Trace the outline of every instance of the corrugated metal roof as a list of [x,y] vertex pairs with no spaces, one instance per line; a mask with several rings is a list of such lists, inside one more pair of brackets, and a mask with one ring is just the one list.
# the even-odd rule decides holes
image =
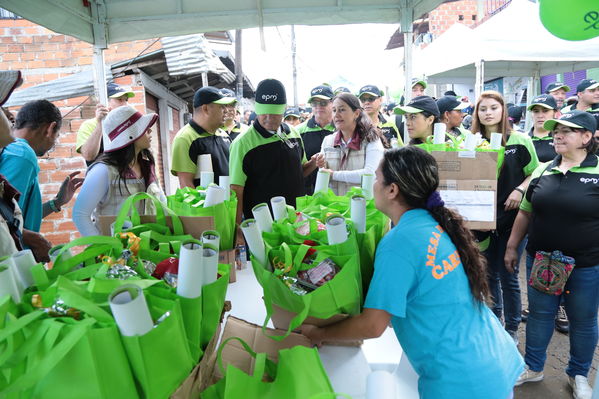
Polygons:
[[[48,82],[43,83],[23,89],[15,91],[4,106],[8,107],[13,106],[20,106],[32,100],[45,99],[49,101],[54,101],[93,94],[94,88],[93,71],[90,69]],[[108,81],[112,80],[112,73],[107,71],[106,80]],[[27,75],[23,78],[27,82]],[[110,72],[110,67],[105,69]]]
[[235,79],[235,75],[222,63],[211,48],[208,42],[201,33],[190,35],[162,38],[161,40],[167,63],[169,73],[171,76],[201,74],[202,73],[212,72],[218,74],[228,84],[232,83]]

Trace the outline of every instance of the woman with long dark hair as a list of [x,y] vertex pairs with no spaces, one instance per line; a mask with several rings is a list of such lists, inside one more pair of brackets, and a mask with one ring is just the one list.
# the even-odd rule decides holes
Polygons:
[[[103,138],[104,152],[89,168],[80,193],[75,203],[73,211],[73,220],[82,236],[99,235],[98,217],[103,215],[112,216],[117,215],[123,202],[131,195],[140,192],[147,192],[166,202],[163,192],[159,186],[154,172],[155,162],[150,150],[151,140],[151,128],[158,118],[156,114],[143,115],[130,106],[124,106],[112,110],[103,121]],[[142,214],[149,214],[154,213],[153,204],[141,201],[138,211]]]
[[302,326],[302,332],[318,345],[325,341],[365,339],[379,337],[391,322],[398,340],[419,377],[419,392],[421,398],[448,399],[460,398],[479,399],[505,399],[511,396],[512,388],[524,365],[520,354],[501,324],[486,305],[489,295],[485,260],[459,214],[445,207],[438,191],[439,179],[437,163],[433,157],[420,148],[408,146],[386,151],[376,173],[374,192],[376,206],[393,221],[394,227],[383,238],[377,248],[374,273],[361,314],[328,327]]
[[325,137],[321,146],[321,151],[325,156],[317,165],[322,169],[331,173],[330,186],[336,195],[344,195],[352,186],[359,185],[363,174],[373,174],[383,154],[384,149],[380,131],[371,122],[368,116],[361,107],[360,100],[351,93],[341,93],[333,99],[333,120],[336,132]]
[[[502,134],[501,144],[504,149],[503,161],[498,163],[496,222],[496,229],[492,231],[476,231],[475,234],[486,257],[489,271],[489,284],[493,300],[493,310],[499,319],[504,316],[505,328],[517,344],[518,340],[518,327],[521,320],[521,295],[518,277],[518,262],[514,269],[507,270],[504,259],[507,242],[518,211],[518,207],[530,180],[530,176],[539,163],[531,138],[527,135],[509,129],[505,102],[501,94],[495,91],[484,91],[478,98],[473,115],[472,133],[480,132],[484,141],[482,147],[491,142],[492,133]],[[521,246],[519,254],[524,250]]]
[[405,106],[399,106],[394,109],[395,113],[404,115],[408,132],[410,138],[409,145],[416,145],[426,143],[428,138],[433,136],[434,130],[434,124],[440,122],[440,111],[435,101],[430,96],[419,96],[414,98]]

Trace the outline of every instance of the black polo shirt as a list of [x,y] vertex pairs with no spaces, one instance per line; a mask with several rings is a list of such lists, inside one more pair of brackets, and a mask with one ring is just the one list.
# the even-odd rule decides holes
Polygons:
[[[227,133],[220,129],[213,134],[209,133],[194,121],[190,120],[176,135],[173,144],[171,171],[172,175],[177,175],[177,172],[186,172],[196,174],[198,155],[211,154],[212,165],[214,176],[214,182],[218,184],[219,180],[219,176],[228,176],[229,170],[229,149],[231,141]],[[199,186],[200,182],[200,178],[194,179],[194,185]]]
[[263,202],[269,204],[272,197],[279,196],[284,196],[288,205],[295,206],[297,197],[303,196],[305,192],[302,166],[306,159],[302,141],[298,132],[284,123],[280,125],[282,132],[288,139],[284,141],[276,134],[271,133],[263,128],[256,119],[251,127],[234,141],[231,146],[230,166],[229,171],[230,183],[244,187],[243,198],[243,213],[246,218],[253,217],[251,210],[256,205]]
[[[328,124],[323,128],[316,123],[314,115],[310,119],[297,126],[296,129],[301,136],[306,154],[306,158],[309,160],[313,155],[320,152],[322,143],[324,138],[335,131],[335,128],[332,122]],[[310,175],[305,178],[305,182],[306,194],[309,195],[313,194],[316,180],[317,170],[315,170]]]
[[539,162],[543,163],[548,162],[554,159],[557,154],[554,148],[553,138],[551,132],[546,136],[542,138],[535,136],[533,132],[535,128],[531,128],[529,135],[532,139]]
[[497,232],[504,233],[511,231],[518,210],[505,211],[505,203],[510,194],[535,170],[539,163],[532,141],[526,134],[515,132],[513,130],[509,136],[505,148],[503,162],[498,164],[497,203]]
[[551,252],[555,250],[559,250],[575,259],[577,268],[589,267],[599,265],[599,158],[593,154],[589,154],[581,164],[564,173],[556,167],[562,162],[559,154],[551,163],[541,165],[534,171],[533,176],[525,197],[519,208],[532,214],[529,229],[527,252],[533,256],[537,250]]

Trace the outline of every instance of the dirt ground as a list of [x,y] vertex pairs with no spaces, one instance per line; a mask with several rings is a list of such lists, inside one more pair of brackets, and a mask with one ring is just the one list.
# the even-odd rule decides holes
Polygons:
[[[555,331],[554,332],[547,353],[547,359],[544,370],[544,380],[540,382],[533,382],[524,384],[519,387],[516,387],[514,395],[515,399],[553,399],[572,398],[572,391],[568,384],[568,378],[565,371],[569,358],[569,336]],[[522,291],[522,295],[523,309],[527,306],[525,271],[525,266],[523,261],[520,266],[520,284]],[[592,366],[589,376],[589,381],[593,386],[599,363],[599,346],[595,348]],[[524,348],[526,323],[521,323],[519,330],[519,350],[524,356]]]

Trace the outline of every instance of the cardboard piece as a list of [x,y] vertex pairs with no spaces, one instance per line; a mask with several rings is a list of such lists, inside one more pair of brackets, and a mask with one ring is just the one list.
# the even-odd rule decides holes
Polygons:
[[[273,313],[271,317],[271,320],[276,329],[279,329],[285,331],[287,330],[291,321],[296,314],[278,306],[273,303]],[[307,324],[314,325],[318,327],[322,327],[336,323],[350,317],[348,314],[338,314],[326,319],[322,319],[314,317],[307,317],[302,324]],[[362,345],[363,341],[361,340],[355,340],[353,341],[323,342],[323,344],[334,346],[343,346],[358,347]]]
[[[274,361],[278,360],[278,350],[284,349],[299,345],[311,347],[311,343],[308,338],[300,334],[293,333],[282,341],[277,342],[267,337],[263,334],[260,326],[229,316],[226,322],[221,342],[231,337],[238,337],[242,339],[256,352],[265,352],[268,358]],[[201,361],[173,395],[170,399],[179,399],[198,398],[200,393],[223,377],[217,365],[217,346],[215,340],[219,336],[218,332],[208,346]],[[233,340],[224,347],[222,355],[223,365],[232,364],[249,374],[253,373],[254,359],[242,347],[239,341]],[[266,329],[270,335],[283,334],[280,330]]]
[[223,250],[219,251],[219,264],[230,264],[230,274],[229,283],[233,283],[236,282],[237,258],[237,250],[235,248],[228,250]]
[[459,152],[431,152],[437,162],[440,180],[439,191],[447,207],[457,210],[466,221],[466,225],[469,229],[492,230],[496,228],[497,193],[497,152],[457,151]]

